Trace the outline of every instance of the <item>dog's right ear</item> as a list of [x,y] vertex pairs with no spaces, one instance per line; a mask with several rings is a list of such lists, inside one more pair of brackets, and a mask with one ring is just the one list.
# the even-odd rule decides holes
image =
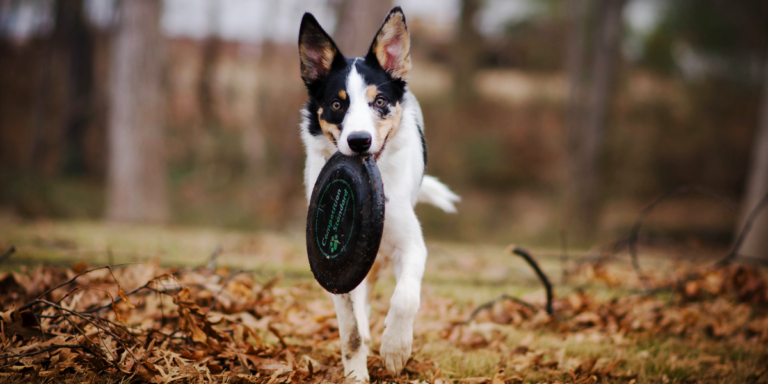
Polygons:
[[301,76],[307,86],[308,85],[328,75],[334,63],[344,65],[344,58],[329,35],[324,31],[312,14],[306,12],[302,19],[299,35],[299,49],[301,64]]

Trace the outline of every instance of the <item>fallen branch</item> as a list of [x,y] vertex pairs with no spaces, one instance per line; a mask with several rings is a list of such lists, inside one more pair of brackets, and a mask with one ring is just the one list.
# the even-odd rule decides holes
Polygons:
[[514,254],[520,256],[533,268],[546,290],[547,298],[546,306],[545,308],[547,313],[551,315],[553,314],[552,306],[553,296],[552,288],[551,284],[549,280],[532,257],[528,251],[521,248],[515,246],[511,246],[510,251]]
[[637,243],[640,230],[644,219],[649,214],[662,202],[672,197],[685,193],[693,192],[708,196],[720,201],[733,211],[737,210],[736,205],[732,200],[721,194],[711,189],[702,186],[694,185],[684,185],[672,189],[663,194],[640,211],[631,230],[628,242],[629,250],[633,267],[647,289],[647,279],[644,275],[638,261]]
[[133,264],[135,263],[125,263],[121,264],[110,266],[111,265],[99,267],[89,270],[83,272],[75,276],[69,280],[48,290],[41,294],[34,300],[30,302],[19,308],[19,312],[29,309],[35,305],[44,302],[44,301],[39,300],[44,297],[50,293],[58,289],[68,285],[74,283],[76,279],[84,275],[101,269],[105,269],[113,267],[116,267]]
[[[514,254],[520,256],[533,268],[546,290],[547,300],[545,307],[543,309],[550,315],[554,314],[553,313],[552,307],[553,295],[551,283],[527,250],[514,246],[510,246],[509,251]],[[456,325],[464,325],[468,324],[484,309],[490,308],[496,303],[502,300],[509,300],[533,310],[540,310],[542,308],[526,302],[520,299],[504,294],[503,294],[498,297],[477,307],[465,321],[464,321]]]
[[537,310],[542,308],[533,305],[517,298],[510,296],[506,294],[503,294],[498,297],[477,307],[470,315],[467,319],[458,325],[467,325],[484,309],[490,308],[496,303],[503,300],[507,300],[512,301],[523,306],[532,310]]

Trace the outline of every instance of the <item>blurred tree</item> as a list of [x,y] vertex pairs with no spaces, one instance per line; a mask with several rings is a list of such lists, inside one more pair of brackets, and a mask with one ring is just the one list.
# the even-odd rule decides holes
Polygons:
[[334,3],[337,15],[337,25],[332,38],[343,54],[347,57],[365,56],[376,33],[382,24],[386,15],[393,6],[392,0],[339,0]]
[[[736,229],[736,236],[741,231],[750,213],[768,192],[768,2],[761,0],[744,0],[736,2],[725,0],[679,0],[668,4],[662,21],[645,42],[645,64],[662,72],[677,70],[686,72],[686,60],[691,68],[687,69],[687,73],[698,79],[714,78],[727,81],[749,91],[753,88],[762,87],[762,100],[759,107],[759,120],[754,136],[752,153],[746,176],[744,197]],[[768,257],[768,211],[764,211],[754,220],[750,234],[743,244],[740,252],[748,255]],[[718,106],[735,101],[726,99],[720,93],[714,98]],[[688,59],[679,57],[682,47],[689,52]]]
[[473,100],[476,95],[476,91],[474,82],[479,63],[478,57],[482,49],[482,39],[475,25],[475,20],[483,5],[483,0],[461,0],[460,7],[459,24],[454,41],[454,50],[452,55],[453,61],[452,75],[453,79],[453,94],[458,100],[465,101]]
[[161,222],[168,220],[168,211],[166,201],[166,169],[164,155],[164,113],[161,83],[163,68],[163,37],[160,30],[160,22],[162,3],[158,0],[132,0],[118,2],[120,19],[114,39],[111,63],[110,86],[110,112],[108,132],[109,155],[107,205],[107,218],[116,221],[138,221]]
[[210,129],[215,122],[216,118],[215,114],[214,79],[216,63],[220,54],[221,46],[221,41],[218,34],[220,13],[220,4],[219,0],[208,0],[207,19],[208,17],[208,33],[203,43],[198,89],[198,100],[201,113],[203,128]]
[[687,49],[692,49],[697,66],[716,74],[743,78],[747,72],[754,72],[755,64],[759,61],[766,44],[766,25],[768,25],[768,2],[761,0],[741,0],[736,2],[727,0],[677,0],[665,4],[663,16],[657,26],[647,37],[644,43],[642,63],[665,74],[683,68],[688,60],[680,55]]
[[[747,177],[745,196],[742,205],[742,210],[736,234],[738,234],[744,226],[750,214],[768,193],[768,58],[765,59],[763,78],[763,93],[759,124],[755,137],[751,161]],[[762,211],[754,220],[749,234],[744,240],[740,252],[747,255],[768,258],[768,208],[763,207]]]
[[81,174],[86,171],[84,155],[85,150],[84,146],[85,134],[92,114],[93,80],[93,70],[94,38],[85,20],[83,5],[83,0],[58,0],[56,4],[56,19],[53,34],[53,61],[58,63],[56,70],[63,72],[58,74],[63,80],[65,94],[63,98],[64,108],[64,134],[65,144],[63,163],[64,172],[71,175]]
[[[568,111],[567,161],[566,220],[568,231],[571,237],[578,242],[585,242],[593,238],[596,230],[599,213],[598,200],[600,189],[600,174],[599,163],[613,87],[618,50],[622,35],[622,10],[627,0],[597,0],[592,7],[590,1],[570,0],[569,11],[572,17],[567,58],[567,65],[571,86]],[[584,24],[590,8],[593,8],[597,19],[597,27],[594,33],[593,53],[585,50],[587,29]],[[586,60],[593,55],[591,65]],[[590,72],[584,73],[587,67]]]

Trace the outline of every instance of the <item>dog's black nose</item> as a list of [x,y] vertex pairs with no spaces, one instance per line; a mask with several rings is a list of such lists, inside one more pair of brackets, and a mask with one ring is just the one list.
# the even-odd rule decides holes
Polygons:
[[348,137],[348,144],[351,149],[356,152],[361,153],[369,149],[371,145],[372,137],[368,132],[352,132]]

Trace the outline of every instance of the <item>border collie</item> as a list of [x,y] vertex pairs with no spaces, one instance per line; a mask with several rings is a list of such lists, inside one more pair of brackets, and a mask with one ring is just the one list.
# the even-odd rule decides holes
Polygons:
[[373,155],[381,174],[386,198],[384,231],[376,263],[364,281],[349,294],[333,295],[342,346],[342,359],[346,375],[364,381],[368,380],[367,357],[371,340],[368,317],[370,313],[368,297],[382,264],[392,262],[397,283],[386,318],[380,353],[389,372],[396,376],[403,369],[411,353],[413,337],[413,323],[420,305],[420,291],[427,255],[427,251],[414,207],[417,202],[430,203],[448,212],[455,212],[454,203],[461,199],[433,177],[425,175],[427,156],[422,113],[419,104],[406,85],[410,68],[410,42],[405,17],[399,6],[389,12],[365,56],[361,58],[346,58],[312,15],[307,13],[303,16],[299,34],[299,48],[302,78],[308,91],[308,101],[302,111],[301,136],[306,148],[305,185],[308,200],[318,176],[326,161],[337,151],[349,156],[364,153]]

